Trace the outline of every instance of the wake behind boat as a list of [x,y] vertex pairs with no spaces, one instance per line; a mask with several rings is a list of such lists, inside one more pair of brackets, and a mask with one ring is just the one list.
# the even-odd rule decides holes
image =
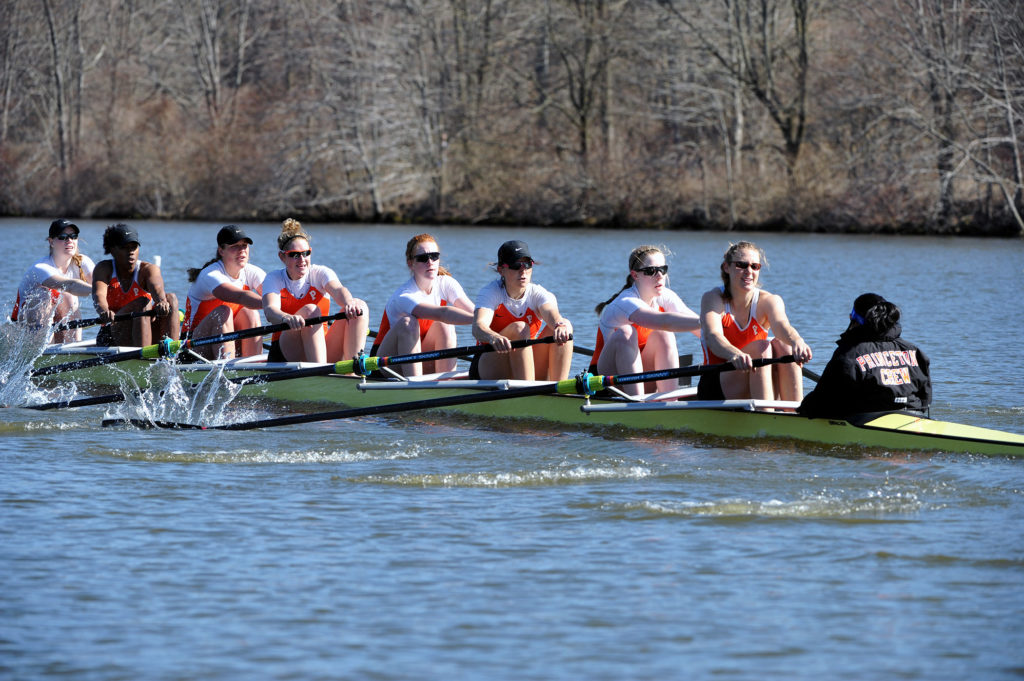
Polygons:
[[[922,450],[994,455],[1024,456],[1024,435],[939,420],[904,412],[868,414],[848,419],[807,418],[793,412],[798,403],[750,400],[695,401],[695,388],[651,394],[640,400],[623,394],[592,396],[581,394],[532,394],[518,398],[511,395],[552,385],[541,381],[469,380],[460,371],[409,380],[385,369],[383,377],[371,378],[333,373],[334,364],[267,362],[265,355],[231,360],[177,365],[185,378],[197,383],[216,368],[232,380],[243,382],[242,395],[285,403],[326,404],[349,408],[339,411],[290,417],[300,421],[335,420],[368,414],[443,409],[486,419],[541,421],[566,426],[607,426],[681,434],[760,440],[774,438],[838,446],[858,446],[895,450]],[[88,382],[98,386],[118,386],[120,372],[129,372],[143,388],[151,360],[136,359],[118,363],[119,372],[106,365],[54,375],[50,379]],[[39,366],[123,352],[128,348],[107,348],[84,342],[48,347],[38,362]],[[288,418],[212,427],[240,429],[287,424]],[[321,375],[301,375],[304,370]]]

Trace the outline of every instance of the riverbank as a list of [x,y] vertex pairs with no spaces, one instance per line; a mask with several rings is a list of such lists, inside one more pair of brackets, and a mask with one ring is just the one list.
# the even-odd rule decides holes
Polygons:
[[[944,223],[931,219],[894,223],[862,223],[845,216],[816,219],[795,220],[782,217],[755,221],[741,221],[731,224],[714,221],[697,214],[691,214],[661,221],[643,220],[628,221],[616,216],[603,218],[593,217],[579,219],[551,220],[547,216],[527,215],[495,215],[474,218],[464,215],[447,215],[445,219],[425,213],[410,215],[384,215],[372,220],[349,214],[326,214],[321,211],[309,213],[295,211],[282,215],[261,212],[257,214],[153,216],[135,213],[123,214],[66,215],[71,218],[107,221],[111,223],[155,219],[171,221],[248,222],[277,222],[286,217],[293,217],[307,223],[392,224],[468,227],[532,226],[537,227],[599,229],[631,231],[644,230],[672,231],[784,233],[870,235],[989,237],[996,238],[1022,238],[1024,234],[1012,219],[992,220],[973,214],[965,214]],[[22,215],[0,214],[2,218],[51,219],[58,213],[39,211]]]

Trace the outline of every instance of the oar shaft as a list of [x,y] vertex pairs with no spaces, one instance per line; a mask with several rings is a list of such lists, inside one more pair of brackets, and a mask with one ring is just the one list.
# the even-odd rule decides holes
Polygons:
[[[375,405],[332,411],[212,426],[157,421],[153,423],[136,419],[113,419],[102,422],[104,426],[128,423],[143,427],[176,428],[210,430],[245,430],[360,417],[388,413],[397,413],[454,406],[541,395],[560,394],[592,393],[604,387],[705,373],[717,373],[736,369],[733,365],[728,363],[720,365],[698,366],[615,376],[589,376],[585,382],[582,377],[504,390],[496,390],[485,393],[473,393],[400,403]],[[756,366],[794,361],[794,357],[790,355],[779,358],[753,360]]]
[[[54,330],[70,330],[87,327],[98,324],[102,321],[100,317],[95,318],[72,320],[55,325]],[[114,321],[117,322],[129,320],[137,318],[155,316],[156,311],[152,309],[148,310],[138,311],[115,316]]]
[[[377,358],[377,364],[380,369],[387,366],[428,361],[477,354],[493,351],[493,346],[489,344],[459,347],[428,352]],[[516,340],[511,342],[512,349],[519,349],[534,345],[554,342],[554,336],[543,337],[545,338]]]
[[[240,383],[265,383],[331,374],[346,374],[357,373],[357,368],[371,372],[383,367],[427,361],[444,358],[456,357],[493,351],[491,344],[475,345],[414,354],[384,357],[366,357],[362,360],[342,360],[331,365],[262,374],[258,376],[230,380]],[[552,336],[538,339],[527,339],[512,341],[512,348],[518,349],[538,344],[555,342]]]
[[126,399],[123,393],[112,394],[58,401],[35,405],[27,405],[25,408],[37,410],[49,410],[61,408],[73,408],[120,402]]
[[[30,377],[47,376],[65,371],[86,368],[134,359],[140,359],[144,357],[144,352],[147,348],[134,350],[110,355],[101,355],[94,357],[61,364],[48,366],[35,369],[31,372]],[[159,351],[160,346],[147,346]]]
[[821,380],[821,375],[806,367],[802,367],[801,371],[803,376],[817,382]]
[[[292,329],[286,322],[241,330],[216,336],[190,339],[182,342],[182,347],[198,347],[229,342],[242,339],[266,335],[280,331],[287,331]],[[306,319],[304,325],[308,327],[323,323],[347,318],[345,312],[339,312],[333,315],[323,316]]]
[[[198,428],[217,430],[248,430],[267,427],[291,425],[321,421],[361,417],[389,413],[399,413],[418,410],[440,408],[471,403],[484,402],[560,392],[559,387],[565,387],[564,392],[575,392],[575,378],[560,382],[507,390],[501,390],[484,393],[475,393],[422,400],[404,403],[375,405],[311,414],[301,414],[287,417]],[[158,427],[175,427],[196,428],[187,424],[170,424],[157,422]]]
[[[602,387],[609,387],[615,385],[622,385],[699,375],[715,374],[736,369],[730,362],[712,365],[699,365],[615,376],[608,376],[594,377],[602,379]],[[793,354],[777,358],[753,359],[753,366],[757,368],[773,364],[786,363],[795,361]]]
[[[279,331],[289,330],[290,326],[284,323],[246,329],[222,335],[179,341],[166,341],[138,349],[110,355],[105,355],[36,369],[31,372],[31,377],[45,376],[65,371],[86,368],[136,359],[151,359],[176,354],[181,348],[196,347],[229,342],[245,338],[261,336]],[[306,327],[329,321],[344,319],[346,316],[344,312],[339,312],[333,315],[311,318],[305,321]]]

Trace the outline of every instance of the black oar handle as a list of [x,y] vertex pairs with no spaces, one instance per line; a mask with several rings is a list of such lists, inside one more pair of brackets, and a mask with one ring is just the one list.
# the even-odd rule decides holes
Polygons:
[[[182,343],[183,347],[199,347],[212,344],[224,343],[242,339],[266,335],[280,331],[286,331],[292,328],[286,323],[279,323],[229,333],[216,336],[188,339]],[[309,318],[305,320],[304,326],[308,327],[327,322],[346,318],[346,313],[342,311],[331,315]]]
[[[229,380],[236,383],[265,383],[338,373],[356,373],[363,370],[360,360],[340,361],[330,365],[261,374],[255,377],[231,378]],[[466,346],[442,350],[398,356],[364,358],[367,363],[375,363],[377,368],[396,365],[427,361],[442,358],[456,357],[493,351],[493,347],[489,344]],[[552,336],[539,339],[525,339],[513,341],[511,346],[516,349],[538,344],[555,342]]]
[[[726,362],[721,364],[692,366],[615,376],[604,376],[604,387],[609,387],[613,385],[621,385],[698,375],[716,374],[737,369],[730,363]],[[768,365],[794,362],[795,358],[792,354],[776,358],[753,359],[753,366],[757,368]]]
[[[173,341],[166,339],[160,343],[138,349],[110,355],[105,355],[36,369],[31,372],[30,377],[46,376],[69,370],[73,370],[137,359],[162,357],[176,354],[182,348],[195,347],[228,342],[244,338],[261,336],[279,331],[289,330],[290,326],[284,322],[279,324],[262,326],[221,335],[181,341]],[[311,326],[317,324],[346,318],[345,312],[339,312],[333,315],[312,318],[305,320],[305,326]]]
[[[483,353],[495,350],[491,344],[482,344],[474,346],[466,346],[427,352],[378,358],[377,365],[382,368],[387,366],[427,361]],[[549,336],[544,338],[534,339],[526,339],[511,341],[512,349],[520,349],[528,346],[554,342],[554,336]],[[570,333],[568,340],[573,340]]]
[[[72,320],[65,322],[61,322],[54,326],[54,331],[70,330],[87,327],[98,324],[102,321],[100,317],[86,319]],[[117,322],[131,319],[156,315],[156,309],[138,311],[115,316],[114,321]]]

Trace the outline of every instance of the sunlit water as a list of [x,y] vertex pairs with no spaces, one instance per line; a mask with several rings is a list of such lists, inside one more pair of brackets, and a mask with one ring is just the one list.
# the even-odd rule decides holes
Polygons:
[[[200,388],[183,385],[172,366],[153,368],[163,390],[139,395],[125,376],[129,401],[75,410],[3,409],[0,419],[0,678],[165,679],[598,679],[713,678],[732,679],[1007,679],[1024,677],[1024,462],[999,458],[832,448],[780,441],[747,442],[418,415],[356,419],[250,432],[147,431],[100,428],[102,419],[125,415],[209,423],[284,414],[280,406],[232,397],[229,386],[214,376]],[[1024,244],[1008,241],[757,235],[769,254],[764,286],[784,296],[791,319],[816,352],[811,368],[821,371],[855,295],[873,289],[901,305],[906,336],[921,345],[933,360],[937,416],[1024,433],[1024,360],[1016,347],[1023,334]],[[486,268],[503,239],[524,238],[540,263],[534,278],[556,293],[582,344],[593,346],[593,305],[619,289],[629,248],[650,240],[671,247],[672,287],[693,305],[716,280],[715,267],[730,235],[714,234],[436,228],[448,264],[472,296],[490,277]],[[314,260],[336,268],[355,295],[368,300],[375,324],[388,294],[405,279],[401,250],[414,228],[313,227]],[[145,257],[161,254],[168,286],[184,297],[184,269],[210,259],[217,225],[138,223]],[[1,403],[34,404],[76,396],[86,386],[41,387],[28,381],[24,363],[32,343],[0,337]],[[277,268],[272,243],[276,225],[253,225],[255,263]],[[83,249],[98,261],[102,224],[83,222]],[[20,274],[36,256],[0,274],[0,287],[12,300]],[[46,221],[0,221],[6,239],[18,228],[44,232]],[[692,337],[680,336],[680,351],[700,353]]]

